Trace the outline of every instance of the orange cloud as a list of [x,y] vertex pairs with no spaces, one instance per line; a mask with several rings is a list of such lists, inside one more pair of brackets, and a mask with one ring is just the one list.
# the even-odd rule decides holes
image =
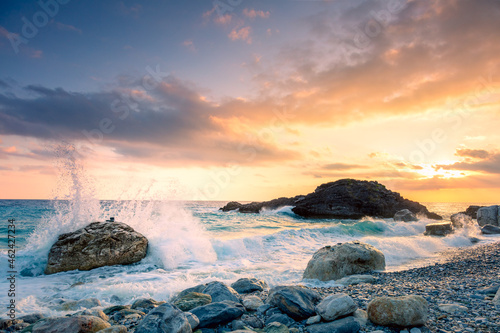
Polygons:
[[270,16],[270,12],[268,11],[265,12],[261,10],[249,9],[245,8],[243,11],[243,15],[249,18],[254,19],[258,17],[263,18],[269,18]]
[[230,39],[234,41],[238,40],[242,40],[250,44],[252,43],[251,32],[251,28],[252,27],[249,26],[241,28],[240,29],[236,28],[231,31],[228,36],[229,38]]

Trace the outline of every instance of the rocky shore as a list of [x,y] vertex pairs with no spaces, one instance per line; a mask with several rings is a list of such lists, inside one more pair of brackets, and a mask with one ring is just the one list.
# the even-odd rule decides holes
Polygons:
[[[38,313],[13,320],[6,319],[0,320],[0,332],[135,332],[194,332],[207,333],[230,332],[258,332],[275,333],[298,332],[412,332],[500,332],[500,313],[495,306],[493,299],[500,285],[500,242],[444,252],[440,263],[425,267],[396,272],[374,272],[361,276],[349,276],[339,281],[345,285],[326,288],[268,288],[265,282],[255,279],[246,279],[233,283],[231,287],[219,282],[196,286],[182,292],[170,300],[139,299],[132,304],[103,307],[97,299],[65,301],[57,305],[61,310],[80,310],[69,317],[45,318]],[[424,324],[413,327],[392,327],[376,325],[366,318],[366,311],[370,302],[377,297],[398,297],[407,295],[425,299],[427,313]],[[296,292],[301,295],[300,302],[288,307],[287,302],[297,296]],[[310,310],[307,306],[308,300],[320,304]],[[324,318],[336,318],[325,322]]]

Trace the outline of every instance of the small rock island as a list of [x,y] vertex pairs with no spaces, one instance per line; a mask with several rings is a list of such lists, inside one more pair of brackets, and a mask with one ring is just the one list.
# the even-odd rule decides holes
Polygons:
[[258,213],[263,209],[276,209],[285,206],[295,206],[292,210],[295,214],[305,218],[350,219],[360,219],[367,216],[382,218],[393,218],[396,213],[406,209],[415,214],[419,214],[431,219],[442,220],[442,216],[431,212],[422,204],[403,198],[399,193],[391,191],[381,184],[375,181],[367,181],[351,179],[343,179],[323,184],[317,187],[315,191],[305,196],[297,196],[290,198],[281,198],[263,202],[254,202],[246,204],[235,202],[230,202],[220,209],[225,212],[234,210],[243,213]]

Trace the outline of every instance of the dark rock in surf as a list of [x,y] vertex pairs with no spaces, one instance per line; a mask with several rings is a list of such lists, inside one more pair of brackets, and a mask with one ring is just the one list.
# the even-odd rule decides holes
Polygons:
[[465,212],[461,212],[464,214],[469,216],[473,219],[477,219],[477,211],[481,208],[485,206],[483,206],[472,205],[468,207]]
[[448,222],[445,222],[441,223],[434,223],[426,225],[426,230],[424,234],[427,235],[441,236],[445,236],[453,232],[453,230],[452,223]]
[[393,218],[395,222],[396,221],[411,222],[418,221],[418,219],[415,215],[414,213],[407,209],[404,209],[397,212],[396,213]]
[[89,270],[104,266],[133,264],[141,260],[146,256],[148,244],[148,240],[142,235],[124,223],[112,222],[114,223],[94,222],[83,228],[70,233],[63,234],[59,236],[57,242],[52,245],[48,257],[48,262],[44,273],[49,274],[77,269],[80,270]]

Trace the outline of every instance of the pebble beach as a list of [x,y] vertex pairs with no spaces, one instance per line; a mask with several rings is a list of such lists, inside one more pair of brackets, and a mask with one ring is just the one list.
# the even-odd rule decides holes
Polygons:
[[[402,333],[435,332],[439,333],[456,332],[500,332],[500,313],[492,301],[500,285],[500,242],[466,248],[449,250],[441,253],[442,258],[438,263],[418,268],[392,272],[371,272],[370,283],[356,283],[348,285],[323,288],[309,288],[319,293],[322,298],[333,294],[344,293],[350,296],[358,307],[355,317],[361,325],[360,332],[395,332]],[[378,326],[363,318],[369,302],[376,297],[386,296],[397,297],[408,295],[419,295],[425,298],[430,306],[425,326],[405,328]],[[269,289],[240,296],[244,297],[257,296],[264,304],[254,311],[246,309],[244,314],[238,319],[213,327],[193,330],[200,333],[237,332],[268,332],[272,321],[282,322],[280,332],[309,332],[310,320],[290,320],[277,309],[265,304],[269,294]],[[136,306],[127,305],[109,308],[95,307],[91,310],[75,312],[73,316],[91,315],[103,318],[111,327],[102,332],[135,332],[149,311],[162,302],[174,302],[174,300],[157,300],[157,305],[151,300],[137,302]],[[7,320],[1,320],[2,332],[22,331],[31,332],[33,328],[21,318],[12,323]],[[34,316],[27,316],[32,321]]]

